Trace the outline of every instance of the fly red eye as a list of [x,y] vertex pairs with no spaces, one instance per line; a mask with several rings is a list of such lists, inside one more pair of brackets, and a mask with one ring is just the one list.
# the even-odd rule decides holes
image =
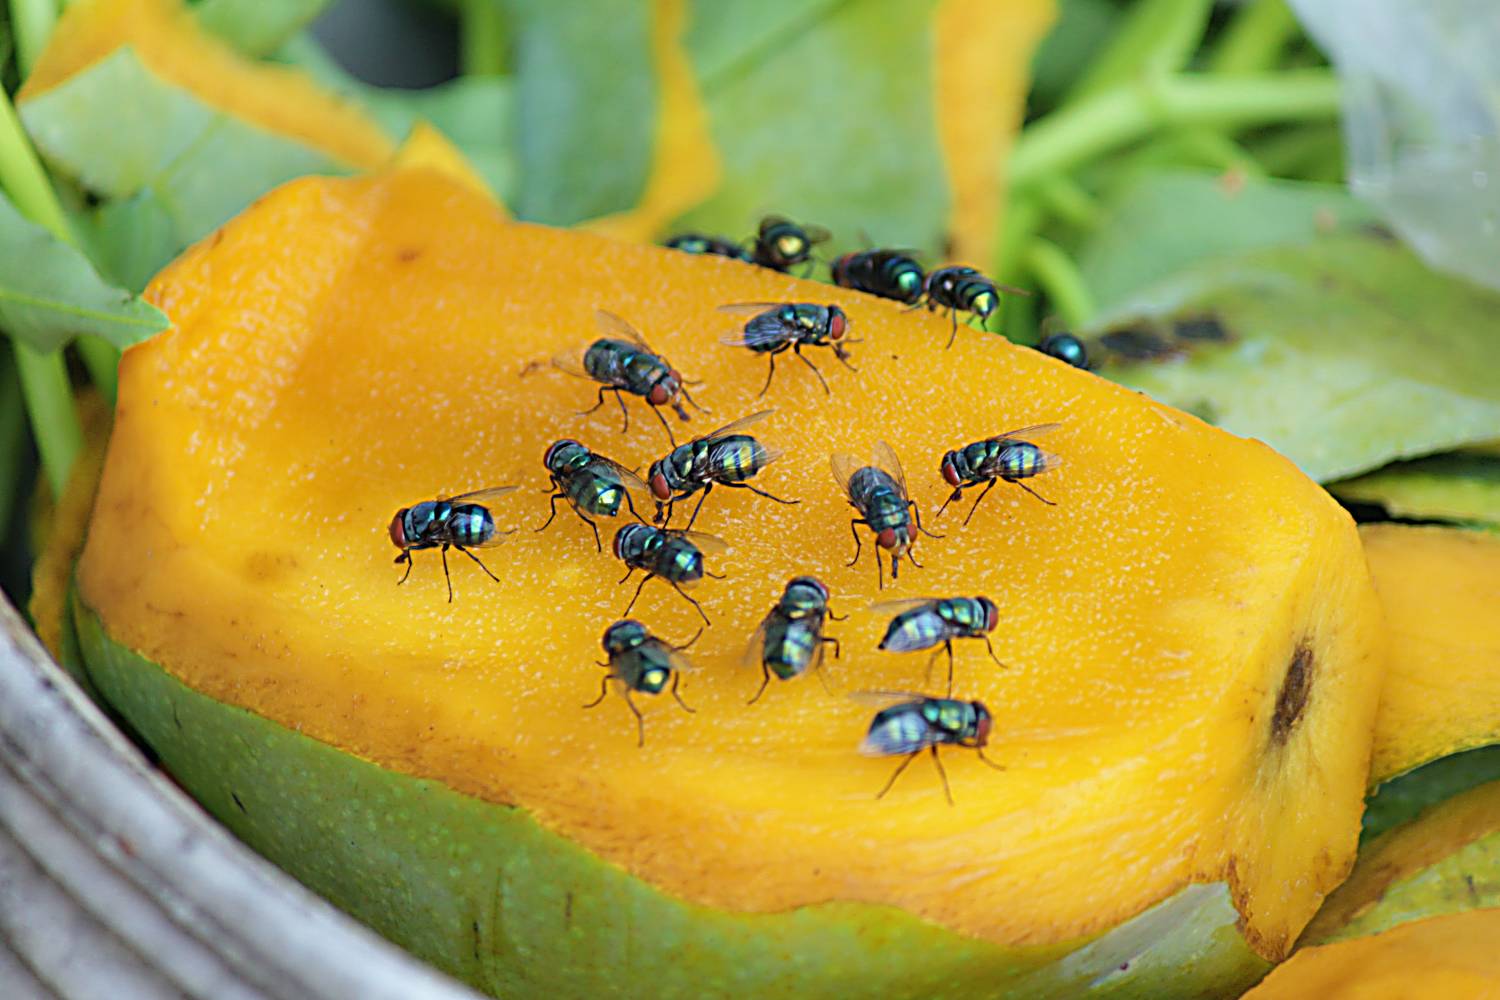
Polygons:
[[652,494],[659,500],[665,501],[670,498],[670,490],[665,478],[662,473],[656,472],[651,477],[649,483]]
[[986,606],[986,632],[992,631],[997,627],[998,621],[998,608],[992,604]]
[[846,325],[846,318],[841,311],[835,310],[830,317],[830,337],[834,340],[840,340],[844,334]]
[[977,720],[976,728],[975,745],[980,748],[987,744],[992,725],[991,717],[983,716]]
[[892,549],[896,547],[897,541],[897,534],[895,528],[885,528],[877,534],[876,538],[877,544],[881,547],[888,549]]
[[395,546],[403,550],[407,547],[404,528],[404,514],[407,512],[403,509],[396,514],[389,526],[389,535]]
[[661,406],[666,404],[670,400],[671,395],[664,383],[658,383],[650,389],[647,399],[649,403],[654,406]]
[[941,466],[941,474],[944,480],[950,485],[956,487],[960,486],[960,479],[955,467],[951,461],[945,459]]

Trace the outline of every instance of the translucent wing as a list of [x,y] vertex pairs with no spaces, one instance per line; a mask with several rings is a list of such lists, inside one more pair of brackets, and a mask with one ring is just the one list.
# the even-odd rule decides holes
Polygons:
[[595,315],[599,327],[607,336],[621,336],[654,355],[660,356],[644,339],[642,335],[629,323],[614,313],[601,309],[597,309]]
[[698,438],[699,441],[714,441],[740,432],[744,429],[759,423],[776,411],[768,409],[748,415]]
[[750,319],[739,332],[721,338],[721,342],[734,346],[769,349],[790,342],[796,334],[781,319],[778,314],[779,306],[773,305],[770,309],[762,311]]
[[771,615],[769,614],[761,622],[754,632],[741,657],[741,665],[747,667],[761,667],[763,663],[764,646],[767,633],[771,620]]
[[801,228],[806,235],[810,244],[818,244],[826,242],[830,239],[832,234],[825,227],[814,225],[803,225]]
[[724,540],[716,536],[698,532],[673,529],[669,529],[665,532],[669,535],[679,537],[687,541],[705,555],[710,554],[718,555],[730,551],[730,545]]
[[909,696],[883,692],[878,694],[896,695],[887,705],[883,717],[879,715],[874,719],[858,750],[866,756],[890,756],[910,754],[927,748],[937,742],[932,729],[919,712],[919,703],[926,697],[918,694]]
[[717,311],[734,315],[755,315],[768,310],[777,309],[789,303],[777,302],[742,302],[722,305],[717,307]]
[[858,469],[864,467],[863,463],[846,453],[838,452],[830,455],[830,466],[834,479],[846,496],[853,500],[849,488],[849,483],[852,476]]
[[582,346],[561,352],[552,357],[551,362],[554,367],[571,375],[592,380],[592,377],[583,366],[582,359],[587,350],[587,346]]
[[878,602],[869,606],[868,610],[874,613],[882,615],[897,615],[936,603],[942,599],[933,597],[919,597],[906,599],[896,599]]
[[1028,436],[1037,436],[1048,433],[1062,426],[1060,422],[1053,422],[1028,426],[1000,433],[992,436],[989,440],[993,441],[1021,439]]
[[900,489],[903,498],[910,496],[899,458],[889,444],[883,440],[877,440],[873,450],[874,464],[888,473],[894,478]]
[[866,704],[885,706],[911,701],[921,701],[931,697],[920,692],[905,690],[861,690],[847,693],[846,697],[854,701]]
[[620,478],[623,485],[629,490],[643,496],[650,495],[650,489],[647,483],[634,472],[615,461],[593,451],[592,461],[607,468]]
[[680,673],[691,673],[695,671],[695,666],[683,651],[674,648],[665,641],[653,636],[652,641],[657,642],[673,670]]
[[481,489],[449,497],[440,498],[452,503],[477,503],[482,504],[490,500],[511,492],[519,487],[512,485],[506,485]]

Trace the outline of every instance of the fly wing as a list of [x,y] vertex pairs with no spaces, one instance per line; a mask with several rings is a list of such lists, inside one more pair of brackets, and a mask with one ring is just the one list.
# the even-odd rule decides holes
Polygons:
[[601,309],[597,309],[595,314],[597,324],[606,335],[623,337],[655,356],[661,357],[644,339],[642,335],[629,323],[614,313]]
[[881,615],[896,615],[936,603],[941,599],[932,597],[919,597],[906,599],[896,599],[878,602],[869,606],[868,611]]
[[909,493],[900,461],[893,448],[883,440],[877,440],[873,450],[874,464],[891,475],[899,487],[903,498],[909,498]]
[[891,709],[910,705],[910,711],[890,711],[872,721],[870,728],[859,748],[860,753],[869,756],[891,756],[912,754],[932,746],[936,742],[931,729],[916,708],[924,696],[916,695],[908,700],[898,699]]
[[729,552],[731,547],[728,542],[716,536],[699,532],[673,529],[668,529],[667,534],[681,538],[690,543],[702,553],[706,555],[719,555]]
[[849,483],[852,476],[863,464],[851,455],[841,452],[837,452],[830,455],[830,466],[834,479],[844,493],[852,502],[853,498],[849,488]]
[[749,427],[759,423],[774,413],[774,409],[766,409],[746,416],[702,436],[698,440],[708,442],[720,439],[740,432]]
[[594,462],[607,468],[618,477],[627,489],[641,496],[650,496],[650,489],[647,483],[636,473],[613,460],[594,452],[591,457]]
[[744,302],[727,304],[717,307],[717,311],[734,315],[755,315],[771,309],[777,309],[786,304],[781,302]]
[[516,490],[518,487],[514,485],[501,486],[485,488],[449,497],[441,498],[451,503],[474,503],[483,504],[493,499]]
[[829,230],[821,226],[808,224],[801,227],[808,239],[809,243],[814,245],[826,242],[833,236]]
[[739,332],[721,338],[721,342],[731,346],[743,346],[758,350],[766,350],[788,344],[794,339],[794,335],[777,315],[778,306],[773,305],[770,309],[764,310],[749,320]]
[[588,344],[560,352],[552,357],[551,362],[554,367],[571,375],[592,380],[593,378],[583,366],[582,359],[588,348]]
[[1029,437],[1039,436],[1050,432],[1062,426],[1060,422],[1053,422],[1028,426],[1003,432],[992,436],[989,440],[994,441],[1023,439]]
[[766,637],[771,620],[771,615],[769,614],[761,622],[753,634],[742,655],[741,660],[742,665],[746,667],[761,667],[763,663],[764,646]]

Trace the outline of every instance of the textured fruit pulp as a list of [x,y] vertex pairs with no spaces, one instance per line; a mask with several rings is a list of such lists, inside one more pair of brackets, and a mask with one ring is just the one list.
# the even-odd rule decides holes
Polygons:
[[[1230,879],[1263,949],[1276,951],[1352,856],[1376,671],[1372,601],[1352,527],[1327,497],[1273,452],[989,334],[964,329],[949,352],[947,319],[733,262],[504,222],[489,204],[435,175],[410,172],[375,181],[302,181],[282,189],[162,273],[149,292],[178,329],[127,352],[114,439],[79,583],[113,635],[206,692],[395,769],[439,778],[461,791],[528,808],[543,823],[667,890],[707,904],[764,912],[832,898],[894,904],[963,932],[1019,944],[1067,940],[1113,925],[1193,880]],[[597,387],[554,370],[520,377],[522,366],[593,340],[598,306],[624,315],[689,378],[711,415],[672,425],[681,440],[768,405],[778,409],[755,433],[785,453],[755,483],[801,504],[787,508],[741,490],[714,490],[696,526],[733,544],[695,593],[714,622],[694,647],[682,694],[697,714],[645,696],[646,748],[618,694],[584,712],[601,682],[599,636],[630,598],[618,565],[566,509],[545,533],[544,450],[569,436],[641,469],[670,447],[658,421],[633,397],[627,435],[613,400],[586,418]],[[996,718],[988,753],[1008,769],[998,774],[959,749],[943,755],[956,805],[948,807],[929,761],[918,761],[882,801],[874,796],[898,762],[855,753],[876,707],[846,692],[923,688],[925,656],[878,652],[884,622],[867,605],[894,597],[984,594],[1000,607],[996,667],[976,643],[958,644],[954,696],[983,699]],[[897,582],[877,591],[872,540],[851,569],[850,511],[828,472],[830,450],[867,454],[876,437],[894,445],[929,529]],[[394,510],[419,500],[510,482],[525,487],[494,505],[509,543],[480,553],[501,584],[453,552],[450,605],[436,553],[423,553],[404,587],[385,528]],[[741,662],[750,635],[789,577],[810,572],[829,584],[844,656],[815,677],[776,684],[749,708],[761,672]],[[766,359],[719,343],[741,321],[714,311],[719,303],[782,299],[839,303],[849,313],[857,375],[813,349],[833,395],[788,354],[763,400]],[[963,528],[972,492],[937,523],[943,451],[1013,427],[1060,421],[1042,443],[1066,464],[1030,481],[1055,507],[1001,483]],[[1283,676],[1302,646],[1318,650],[1312,692],[1285,746],[1269,735]],[[653,580],[632,613],[669,641],[686,641],[700,624],[691,606]]]

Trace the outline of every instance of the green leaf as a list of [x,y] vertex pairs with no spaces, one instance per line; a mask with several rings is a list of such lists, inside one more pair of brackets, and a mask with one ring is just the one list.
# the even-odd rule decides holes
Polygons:
[[1432,271],[1403,246],[1372,235],[1342,235],[1205,261],[1131,299],[1093,326],[1104,333],[1091,345],[1100,373],[1242,435],[1265,440],[1320,482],[1343,479],[1398,459],[1422,456],[1494,438],[1500,415],[1500,295]]
[[198,20],[204,27],[242,52],[253,57],[261,57],[275,51],[320,15],[329,4],[329,0],[202,0],[193,7]]
[[[106,202],[95,214],[91,240],[116,278],[135,288],[185,248],[233,216],[260,195],[286,181],[310,173],[340,174],[348,171],[321,151],[242,121],[205,104],[193,94],[159,78],[127,46],[24,104],[19,111],[30,135],[51,166]],[[145,225],[144,233],[129,227]]]
[[554,0],[506,0],[506,19],[514,38],[515,112],[511,135],[519,167],[515,193],[507,202],[518,217],[563,226],[630,208],[639,200],[650,174],[657,113],[657,82],[651,47],[651,4],[646,0],[597,0],[591,3],[559,3]]
[[517,196],[518,166],[510,138],[515,111],[515,87],[511,78],[467,76],[433,87],[418,90],[372,87],[347,74],[310,36],[301,35],[282,48],[277,57],[303,69],[326,88],[363,106],[385,131],[394,136],[405,136],[417,121],[425,120],[445,134],[463,153],[502,202],[510,207]]
[[83,254],[20,214],[7,199],[0,198],[0,329],[43,352],[57,349],[76,336],[93,333],[122,348],[142,340],[169,325],[165,316],[153,306],[103,281]]
[[1231,185],[1219,174],[1177,171],[1144,173],[1123,188],[1079,255],[1079,267],[1102,313],[1109,311],[1135,293],[1203,259],[1285,244],[1304,244],[1323,234],[1375,221],[1375,212],[1350,196],[1341,186],[1251,179]]
[[1500,528],[1500,457],[1482,454],[1450,453],[1391,465],[1357,478],[1333,484],[1328,489],[1343,500],[1380,505],[1395,517],[1483,524]]
[[1057,22],[1038,48],[1032,64],[1033,77],[1031,95],[1032,101],[1049,107],[1057,104],[1073,83],[1083,75],[1092,61],[1114,34],[1122,18],[1122,8],[1109,0],[1059,0]]
[[710,113],[712,133],[722,156],[724,177],[716,195],[682,220],[682,227],[735,236],[747,235],[761,216],[772,212],[828,227],[837,238],[821,251],[824,256],[863,245],[863,234],[880,243],[908,246],[935,254],[944,244],[950,196],[934,118],[934,0],[894,4],[805,4],[797,0],[700,2],[694,3],[687,45]]
[[1367,799],[1361,834],[1362,844],[1394,827],[1408,822],[1429,807],[1480,785],[1500,779],[1500,746],[1488,746],[1455,754],[1439,759],[1382,784],[1373,796]]

